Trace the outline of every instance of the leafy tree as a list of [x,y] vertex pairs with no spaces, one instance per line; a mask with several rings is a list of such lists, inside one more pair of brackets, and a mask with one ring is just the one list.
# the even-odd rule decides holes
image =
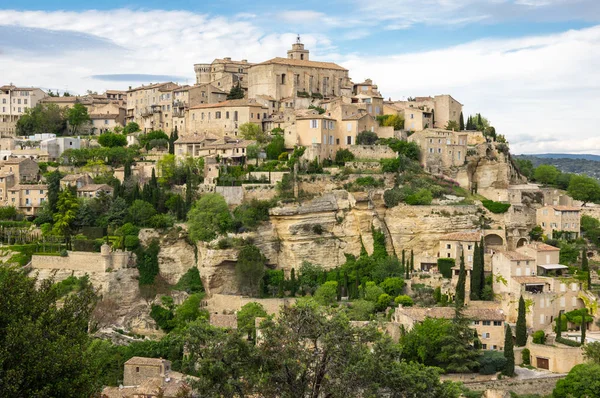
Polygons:
[[231,88],[230,91],[227,96],[227,100],[243,99],[245,97],[245,93],[241,86],[239,82]]
[[123,134],[128,135],[126,134],[130,134],[141,131],[140,127],[139,126],[136,122],[129,122],[123,129]]
[[568,193],[573,199],[582,201],[584,205],[589,202],[600,202],[600,183],[596,179],[582,175],[574,175],[571,179],[568,188]]
[[16,124],[17,135],[52,134],[62,135],[66,130],[67,125],[66,110],[53,103],[42,103],[28,109],[19,119]]
[[338,282],[334,281],[326,281],[323,285],[319,286],[315,292],[314,297],[315,301],[322,305],[330,306],[337,302]]
[[46,175],[46,179],[48,187],[48,204],[50,209],[52,213],[56,212],[56,208],[58,201],[60,190],[60,181],[63,176],[58,169]]
[[508,376],[513,376],[514,374],[515,360],[513,346],[513,337],[512,332],[510,326],[506,323],[505,330],[504,352],[504,356],[507,360],[504,372],[503,373]]
[[127,216],[129,207],[126,200],[122,197],[117,197],[111,204],[107,214],[107,221],[109,225],[116,225],[118,226],[124,223]]
[[178,290],[184,291],[188,293],[196,293],[203,292],[204,288],[200,276],[199,271],[197,267],[191,267],[179,280],[175,287]]
[[378,137],[376,133],[369,131],[366,130],[359,133],[356,138],[356,143],[359,145],[372,145],[376,143],[378,139]]
[[240,290],[245,294],[255,296],[259,294],[259,284],[262,279],[265,272],[265,258],[257,247],[253,245],[245,245],[240,251],[238,255],[238,260],[236,266],[236,275]]
[[550,165],[540,165],[535,169],[534,174],[534,179],[538,182],[548,185],[554,185],[557,179],[561,172],[554,166]]
[[389,115],[377,116],[377,120],[378,120],[380,126],[390,126],[394,127],[394,130],[400,130],[404,129],[405,121],[404,116],[400,114],[396,115]]
[[600,389],[600,364],[580,364],[573,367],[565,378],[558,381],[556,387],[553,391],[553,397],[559,398],[582,397],[598,397]]
[[367,321],[371,319],[371,317],[375,311],[375,303],[365,300],[362,299],[358,300],[352,301],[348,310],[348,316],[350,320],[357,321]]
[[410,296],[404,295],[398,295],[394,300],[395,304],[404,306],[405,307],[409,307],[414,305],[414,301],[413,300]]
[[335,156],[335,163],[338,165],[342,166],[347,162],[351,161],[355,159],[355,157],[353,153],[347,149],[338,149]]
[[70,239],[74,231],[75,223],[79,207],[79,202],[71,190],[67,189],[59,194],[57,205],[57,211],[54,215],[54,224],[53,229],[54,233],[65,237],[68,246],[70,246]]
[[266,318],[268,315],[266,311],[262,305],[255,302],[251,302],[246,304],[238,311],[237,316],[237,321],[238,331],[244,334],[247,334],[249,340],[254,341],[256,340],[256,329],[255,322],[256,318]]
[[155,282],[155,278],[159,273],[158,255],[160,250],[159,244],[157,240],[152,240],[149,244],[147,248],[140,247],[136,253],[137,261],[137,266],[140,276],[138,281],[140,285],[151,285]]
[[583,347],[584,354],[584,357],[589,361],[595,364],[600,365],[600,342],[596,341],[588,343]]
[[524,347],[527,343],[527,336],[526,315],[526,311],[524,298],[521,296],[519,300],[518,311],[518,315],[516,325],[516,343],[517,347]]
[[383,289],[383,291],[393,297],[397,296],[403,291],[404,287],[404,280],[399,277],[388,277],[382,282],[378,285]]
[[263,132],[260,126],[254,123],[248,122],[239,126],[239,132],[242,137],[247,140],[254,140],[261,144],[265,143],[267,140],[267,133]]
[[169,137],[164,131],[160,130],[154,130],[139,136],[138,139],[140,146],[148,150],[153,148],[153,143],[155,144],[158,142],[165,143],[169,143]]
[[194,241],[210,241],[216,238],[217,234],[222,234],[229,230],[232,224],[233,220],[226,202],[222,196],[218,194],[206,194],[201,197],[200,200],[196,201],[193,207],[188,214],[188,228],[190,238]]
[[464,259],[464,254],[461,254],[460,260],[459,271],[459,275],[456,288],[455,303],[457,308],[462,308],[464,305],[465,295],[466,273]]
[[285,152],[285,144],[283,135],[275,134],[272,139],[270,143],[266,146],[265,150],[267,155],[267,158],[273,160],[277,160],[281,153]]
[[21,271],[7,267],[0,267],[0,348],[0,397],[64,397],[69,398],[95,396],[102,388],[99,371],[94,362],[92,353],[87,350],[90,340],[87,333],[91,314],[97,298],[91,285],[87,283],[79,290],[68,295],[59,302],[52,280],[41,281],[38,288],[36,279],[29,278]]
[[453,120],[449,120],[444,128],[445,130],[454,131],[459,131],[460,127],[459,123]]
[[366,286],[365,286],[363,294],[364,294],[364,298],[369,301],[376,302],[381,295],[385,293],[384,290],[376,285],[375,282],[369,281],[370,282],[366,282]]
[[78,129],[83,125],[91,120],[86,107],[80,103],[76,103],[73,107],[67,110],[67,120],[71,128],[71,134],[77,134]]
[[98,143],[103,147],[110,148],[119,147],[123,147],[127,145],[127,140],[125,135],[109,132],[105,132],[98,137]]
[[157,214],[155,207],[151,204],[145,201],[141,200],[135,200],[129,208],[128,213],[128,220],[135,225],[140,226],[148,226],[151,218]]
[[518,168],[521,174],[529,179],[533,178],[534,169],[533,165],[531,161],[532,160],[517,158],[515,160]]
[[582,257],[581,268],[582,271],[587,273],[588,290],[592,288],[591,279],[591,272],[589,266],[587,255],[587,251],[585,247],[584,249],[583,247],[581,257]]
[[539,241],[542,239],[544,232],[540,225],[536,226],[529,232],[529,234],[530,238],[534,241]]

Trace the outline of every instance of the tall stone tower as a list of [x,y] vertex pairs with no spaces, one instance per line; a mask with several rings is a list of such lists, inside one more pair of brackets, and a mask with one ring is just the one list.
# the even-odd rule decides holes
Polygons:
[[300,37],[298,34],[296,42],[292,45],[292,49],[287,51],[288,57],[290,59],[300,60],[304,60],[308,61],[309,59],[309,50],[305,50],[304,46],[305,45],[301,43]]

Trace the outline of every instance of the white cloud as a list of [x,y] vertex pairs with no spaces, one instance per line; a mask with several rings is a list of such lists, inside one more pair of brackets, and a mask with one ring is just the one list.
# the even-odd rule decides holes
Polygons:
[[[363,56],[358,48],[354,54],[341,54],[326,34],[303,34],[302,39],[314,59],[328,60],[340,63],[350,69],[351,76],[356,82],[368,77],[375,80],[385,97],[400,98],[410,96],[449,93],[465,104],[465,115],[479,111],[491,120],[499,132],[506,135],[514,152],[553,152],[560,151],[600,153],[600,140],[594,130],[600,121],[597,116],[600,94],[600,25],[589,29],[575,30],[557,34],[506,40],[482,40],[440,50],[411,54],[372,56]],[[193,64],[228,56],[258,62],[277,56],[285,56],[286,51],[295,40],[295,33],[276,34],[268,32],[256,21],[234,17],[230,19],[181,11],[148,11],[115,10],[109,11],[63,12],[34,12],[0,11],[0,21],[18,28],[37,28],[60,31],[62,35],[78,37],[66,48],[62,48],[59,35],[54,49],[37,52],[34,43],[26,43],[16,50],[12,47],[0,48],[0,82],[82,92],[88,89],[101,91],[110,88],[126,88],[128,83],[110,82],[92,79],[91,75],[124,74],[144,74],[186,76],[189,84],[194,82]],[[368,29],[356,30],[357,37],[366,34]],[[451,8],[459,0],[446,0]]]

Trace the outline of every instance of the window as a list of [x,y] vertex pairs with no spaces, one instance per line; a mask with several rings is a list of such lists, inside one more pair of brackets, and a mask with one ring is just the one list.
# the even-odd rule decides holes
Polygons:
[[215,119],[220,119],[221,117],[221,113],[222,112],[218,111],[216,112],[215,113]]
[[475,325],[479,325],[481,323],[478,321],[473,321],[474,326]]
[[[488,332],[484,332],[483,334],[482,332],[482,337],[486,339],[489,339],[490,337],[490,333]],[[484,322],[485,324],[485,321]]]
[[482,347],[484,350],[487,349],[487,344],[482,344]]
[[331,134],[329,137],[329,145],[333,145],[334,141],[334,138]]
[[339,137],[337,140],[336,138],[336,145],[339,145],[340,143]]
[[282,74],[281,77],[281,84],[286,84],[286,74]]
[[352,143],[352,136],[347,136],[347,139],[346,143],[347,145],[351,145]]
[[29,195],[29,191],[28,188],[25,192],[26,195]]
[[468,262],[472,262],[473,261],[473,257],[474,256],[470,255],[468,257]]
[[352,131],[352,125],[351,123],[347,123],[347,130],[348,132]]
[[225,117],[227,119],[229,119],[229,111],[227,111]]
[[23,102],[23,104],[26,104],[24,105],[28,104],[28,100],[26,99],[24,99]]
[[482,321],[482,324],[485,326],[489,326],[491,325],[491,321],[487,320],[489,321]]
[[493,325],[496,326],[502,326],[502,322],[500,321],[493,321]]
[[312,119],[311,122],[311,128],[316,128],[314,129],[318,128],[318,120]]
[[105,125],[108,125],[109,124],[109,120],[107,119],[105,119],[104,122]]
[[451,244],[446,244],[446,249],[451,249]]
[[139,367],[136,367],[136,372],[139,373],[140,369]]

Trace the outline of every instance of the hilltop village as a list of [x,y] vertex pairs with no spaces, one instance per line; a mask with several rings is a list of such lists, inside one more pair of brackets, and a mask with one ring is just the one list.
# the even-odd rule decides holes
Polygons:
[[[49,279],[67,299],[89,282],[100,296],[89,324],[94,337],[125,351],[112,375],[103,379],[104,397],[192,396],[203,388],[219,396],[231,396],[206,383],[206,356],[185,368],[195,344],[206,350],[206,340],[173,346],[189,323],[204,322],[219,336],[242,336],[250,346],[286,345],[279,340],[274,319],[294,320],[299,308],[334,312],[355,328],[374,328],[402,347],[402,360],[442,368],[444,380],[464,383],[460,394],[534,394],[548,395],[574,367],[590,359],[586,346],[600,346],[599,279],[600,186],[590,177],[563,174],[550,166],[532,167],[511,157],[509,143],[482,114],[463,115],[463,105],[449,93],[398,100],[384,97],[374,79],[353,83],[348,69],[334,63],[314,60],[299,38],[285,55],[256,64],[224,58],[194,65],[195,85],[164,82],[77,96],[6,84],[0,88],[0,254],[3,265],[23,268],[40,281]],[[413,396],[459,396],[430,392]],[[463,349],[440,358],[451,346]],[[535,373],[535,384],[525,374]],[[438,335],[454,336],[451,342]]]

